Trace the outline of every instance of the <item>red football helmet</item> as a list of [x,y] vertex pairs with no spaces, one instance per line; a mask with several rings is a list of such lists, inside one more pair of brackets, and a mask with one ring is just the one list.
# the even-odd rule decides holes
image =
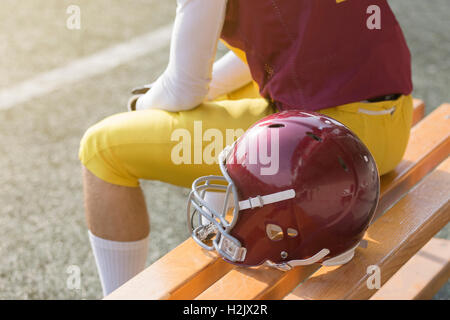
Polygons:
[[[338,121],[318,113],[298,111],[286,111],[271,115],[257,122],[249,129],[231,146],[226,147],[219,156],[219,163],[223,176],[205,176],[194,181],[188,202],[188,225],[194,240],[207,250],[216,250],[226,261],[243,266],[254,266],[265,263],[283,270],[289,269],[293,266],[320,263],[324,265],[340,265],[350,261],[373,217],[379,199],[379,177],[375,161],[367,148],[350,130]],[[208,193],[221,195],[220,206],[208,201]]]

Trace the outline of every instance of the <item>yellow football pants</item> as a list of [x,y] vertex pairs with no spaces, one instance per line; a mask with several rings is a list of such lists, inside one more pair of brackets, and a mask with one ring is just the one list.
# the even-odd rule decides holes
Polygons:
[[[255,85],[251,83],[244,87],[212,102],[202,104],[192,110],[174,113],[160,110],[148,110],[116,114],[107,118],[88,129],[81,141],[79,155],[81,161],[88,170],[101,179],[112,184],[134,187],[139,186],[139,179],[158,180],[180,186],[190,187],[193,180],[201,176],[221,173],[218,164],[202,158],[203,155],[218,156],[211,146],[225,146],[227,141],[215,141],[220,136],[224,138],[241,134],[255,122],[264,117],[276,112],[259,94]],[[353,103],[319,111],[347,125],[364,142],[375,158],[380,174],[390,171],[400,162],[407,144],[412,120],[412,96],[401,96],[398,100],[373,103]]]

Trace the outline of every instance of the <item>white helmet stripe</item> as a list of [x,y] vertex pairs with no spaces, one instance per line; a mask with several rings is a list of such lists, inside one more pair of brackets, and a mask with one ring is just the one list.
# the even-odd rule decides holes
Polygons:
[[261,207],[268,204],[279,202],[286,200],[291,199],[295,197],[295,190],[293,189],[283,191],[279,192],[262,196],[259,196],[245,200],[239,202],[239,209],[244,210],[257,207]]

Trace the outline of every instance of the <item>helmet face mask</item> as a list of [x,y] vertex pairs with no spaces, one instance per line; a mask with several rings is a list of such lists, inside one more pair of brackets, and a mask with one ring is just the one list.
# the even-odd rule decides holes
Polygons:
[[[257,122],[231,146],[227,146],[219,155],[219,165],[223,176],[208,176],[195,179],[189,197],[187,210],[189,230],[194,240],[206,250],[216,250],[226,261],[243,266],[255,266],[264,263],[282,270],[289,270],[292,266],[319,263],[330,265],[343,264],[350,260],[374,214],[379,194],[379,178],[375,162],[364,144],[347,128],[335,120],[316,113],[289,111],[271,115]],[[255,142],[254,137],[264,135],[265,150],[276,151],[266,134],[277,129],[280,167],[273,175],[261,175],[261,162],[248,164],[249,153],[241,150],[244,143]],[[207,200],[208,193],[220,193],[222,201],[213,205]]]
[[[219,154],[219,161],[223,176],[211,176],[201,177],[195,180],[192,186],[192,190],[189,196],[187,213],[188,215],[188,227],[194,240],[205,249],[210,250],[215,250],[222,256],[231,261],[240,261],[245,258],[246,250],[241,245],[239,240],[231,236],[229,232],[237,222],[239,211],[239,203],[236,203],[238,196],[236,188],[233,182],[224,169],[224,161],[231,147],[227,147]],[[218,208],[211,207],[205,200],[205,196],[208,192],[224,192],[225,196],[220,213]],[[198,222],[196,227],[193,221],[197,214]],[[231,219],[226,215],[232,210],[232,215]]]
[[[223,176],[207,176],[198,178],[194,181],[188,201],[188,227],[194,240],[205,249],[210,250],[215,250],[226,259],[232,262],[244,261],[247,252],[246,248],[242,246],[241,242],[230,234],[230,232],[237,222],[242,210],[249,209],[289,199],[295,197],[295,191],[289,190],[273,194],[254,197],[243,201],[239,201],[238,191],[233,181],[227,173],[226,162],[230,151],[234,148],[235,143],[225,148],[219,155],[219,163]],[[224,192],[223,202],[218,209],[210,205],[205,199],[207,192]],[[197,226],[194,226],[194,218],[196,214],[198,219]]]
[[[190,192],[188,203],[188,227],[194,240],[205,249],[210,250],[215,250],[222,256],[231,261],[239,261],[245,259],[245,251],[242,247],[240,241],[231,236],[229,232],[235,224],[238,218],[239,212],[239,205],[230,202],[237,198],[237,193],[234,184],[227,181],[224,177],[216,176],[202,177],[194,181],[191,193]],[[220,211],[218,209],[211,206],[205,201],[205,196],[207,192],[219,192],[224,192],[224,202]],[[197,214],[197,222],[195,225],[194,220]],[[230,215],[226,215],[232,211],[230,220]]]

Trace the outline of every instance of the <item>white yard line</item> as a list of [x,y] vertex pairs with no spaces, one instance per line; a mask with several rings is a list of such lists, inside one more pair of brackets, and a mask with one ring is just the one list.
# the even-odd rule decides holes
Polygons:
[[172,24],[170,24],[148,33],[112,47],[108,48],[86,57],[78,59],[63,67],[57,68],[47,72],[42,73],[30,79],[18,84],[0,90],[0,110],[10,109],[32,99],[49,93],[62,87],[108,71],[118,66],[131,61],[137,58],[157,51],[163,48],[169,44],[172,28]]

